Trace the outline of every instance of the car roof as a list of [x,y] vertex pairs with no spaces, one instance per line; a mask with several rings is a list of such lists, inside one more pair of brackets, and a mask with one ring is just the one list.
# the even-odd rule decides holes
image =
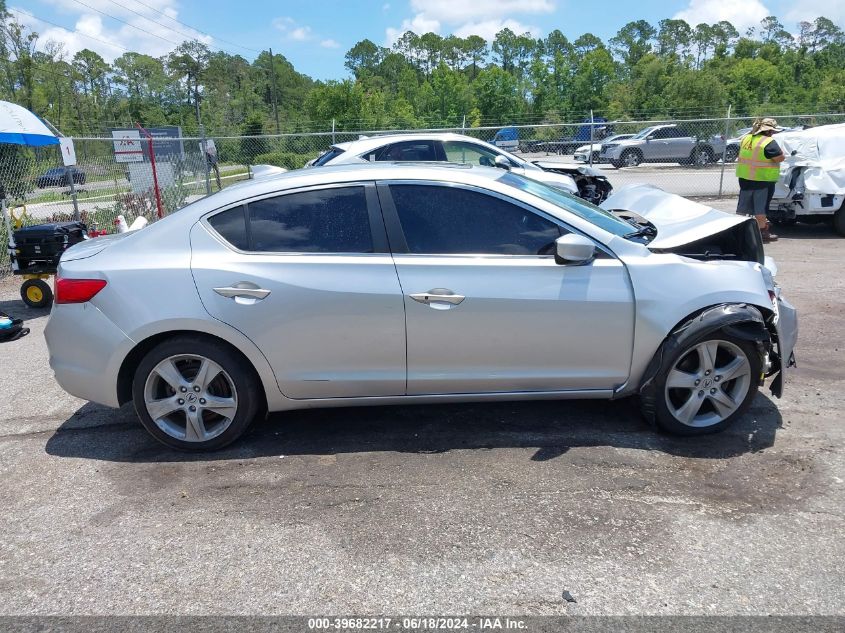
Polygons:
[[317,168],[305,168],[241,182],[230,186],[198,201],[191,206],[203,206],[207,200],[211,209],[253,196],[324,184],[382,180],[420,180],[458,182],[470,184],[481,184],[485,181],[495,180],[502,176],[503,170],[496,168],[445,162],[386,162],[368,163],[332,164]]
[[438,140],[442,141],[453,140],[461,140],[479,143],[486,143],[480,139],[461,134],[448,132],[436,132],[420,133],[411,133],[387,134],[363,138],[348,142],[332,144],[332,147],[356,153],[363,153],[381,147],[386,144],[403,141],[425,141]]

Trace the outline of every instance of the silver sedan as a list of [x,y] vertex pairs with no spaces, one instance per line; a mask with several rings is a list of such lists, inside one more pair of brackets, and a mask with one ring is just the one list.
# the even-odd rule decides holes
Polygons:
[[447,165],[358,165],[292,172],[229,187],[137,232],[86,241],[69,249],[62,257],[56,283],[56,299],[45,333],[57,382],[74,396],[115,407],[132,400],[142,424],[159,441],[184,451],[217,449],[239,438],[256,418],[269,412],[312,407],[495,400],[639,397],[645,417],[665,432],[692,435],[722,430],[742,414],[767,376],[774,394],[780,396],[797,334],[796,315],[774,280],[775,264],[765,257],[753,219],[728,215],[645,186],[622,189],[599,208],[558,189],[501,169]]

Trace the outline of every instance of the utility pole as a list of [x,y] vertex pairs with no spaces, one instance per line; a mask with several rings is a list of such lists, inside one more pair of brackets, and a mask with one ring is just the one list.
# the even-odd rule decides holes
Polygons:
[[270,55],[271,78],[272,86],[272,92],[273,108],[275,121],[276,135],[280,134],[280,128],[276,92],[276,76],[272,48],[269,49]]

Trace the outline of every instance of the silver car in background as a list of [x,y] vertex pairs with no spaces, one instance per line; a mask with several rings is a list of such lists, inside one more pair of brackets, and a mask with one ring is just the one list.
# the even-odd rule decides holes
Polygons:
[[614,193],[603,208],[507,170],[468,166],[371,164],[296,171],[231,186],[139,231],[86,241],[65,251],[58,270],[55,302],[45,332],[55,379],[72,395],[113,407],[132,401],[142,424],[158,441],[183,450],[212,450],[231,443],[265,412],[333,406],[529,399],[612,398],[639,395],[646,418],[667,432],[692,435],[722,430],[744,412],[766,375],[779,397],[797,334],[796,315],[774,281],[774,263],[765,259],[754,219],[722,213],[649,187],[635,186]]
[[697,165],[702,166],[720,160],[725,150],[725,139],[720,135],[714,135],[708,138],[700,138],[691,130],[683,126],[674,124],[663,124],[646,128],[630,138],[624,140],[604,143],[601,148],[599,159],[604,162],[609,162],[615,167],[635,167],[644,162],[676,162],[683,165]]

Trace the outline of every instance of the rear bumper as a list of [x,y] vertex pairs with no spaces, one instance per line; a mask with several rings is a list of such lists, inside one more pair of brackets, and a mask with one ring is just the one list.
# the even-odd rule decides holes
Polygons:
[[50,365],[60,386],[72,396],[109,406],[118,407],[117,380],[120,364],[134,345],[133,341],[96,307],[90,303],[54,305],[45,330]]

